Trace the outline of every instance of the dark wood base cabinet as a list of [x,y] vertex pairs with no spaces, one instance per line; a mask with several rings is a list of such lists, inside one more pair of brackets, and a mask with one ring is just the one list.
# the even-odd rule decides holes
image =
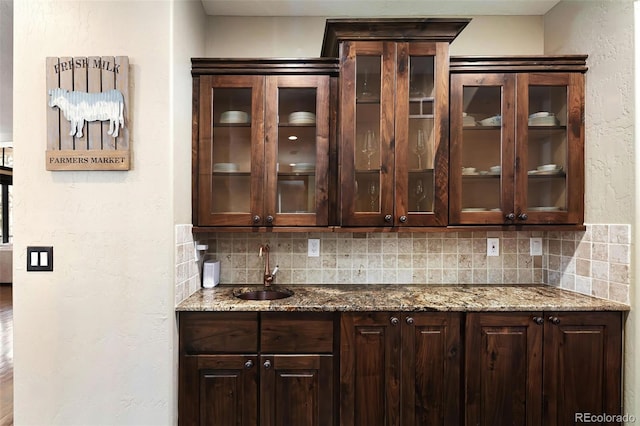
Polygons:
[[406,313],[373,312],[369,313],[344,313],[341,320],[340,407],[340,424],[344,426],[388,426],[439,425],[446,426],[460,424],[460,380],[461,346],[460,333],[461,317],[460,313]]
[[179,424],[183,426],[265,426],[288,425],[328,426],[336,423],[334,384],[334,315],[330,313],[240,313],[182,312],[180,316],[180,363]]
[[342,312],[180,312],[179,425],[184,426],[204,425],[227,426],[425,426],[566,426],[578,424],[579,415],[621,415],[622,312],[541,312]]
[[531,313],[468,313],[466,319],[465,395],[466,421],[467,426],[533,425],[556,426],[574,425],[582,413],[618,415],[621,409],[622,318],[620,312],[535,312]]

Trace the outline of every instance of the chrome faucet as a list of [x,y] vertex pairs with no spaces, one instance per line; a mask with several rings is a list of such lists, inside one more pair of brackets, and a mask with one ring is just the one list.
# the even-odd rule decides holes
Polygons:
[[259,257],[266,256],[265,263],[265,267],[263,281],[265,287],[269,287],[273,282],[276,274],[279,268],[277,264],[273,271],[270,270],[269,253],[270,249],[268,244],[264,244],[259,246]]

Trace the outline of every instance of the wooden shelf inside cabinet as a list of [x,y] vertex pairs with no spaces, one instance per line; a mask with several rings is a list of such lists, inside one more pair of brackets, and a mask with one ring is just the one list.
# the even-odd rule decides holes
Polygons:
[[489,173],[485,174],[462,174],[462,178],[465,180],[475,180],[480,179],[478,180],[493,179],[498,179],[502,176],[501,175],[500,173]]
[[215,176],[226,176],[230,177],[237,176],[250,176],[251,174],[250,172],[234,171],[214,171],[211,173]]
[[279,123],[278,127],[283,128],[287,127],[292,128],[311,128],[316,127],[316,123],[302,123],[298,124],[294,123]]
[[310,176],[315,176],[315,172],[313,171],[306,171],[304,172],[278,172],[278,176],[281,177],[291,177]]
[[252,124],[248,123],[215,123],[214,126],[216,128],[220,127],[221,128],[250,128]]
[[364,97],[365,98],[356,97],[356,103],[359,104],[380,104],[380,98]]
[[465,126],[464,125],[463,130],[468,131],[493,131],[500,130],[503,128],[500,126],[485,126],[477,125],[475,126]]
[[434,173],[434,169],[432,168],[428,168],[426,169],[411,169],[407,171],[411,174],[412,174],[433,173]]

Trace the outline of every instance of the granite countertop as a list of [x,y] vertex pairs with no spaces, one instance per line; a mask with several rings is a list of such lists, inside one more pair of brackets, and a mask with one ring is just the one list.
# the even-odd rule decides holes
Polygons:
[[200,289],[176,307],[176,311],[417,311],[578,311],[627,311],[631,308],[627,305],[563,290],[547,285],[406,285],[399,284],[386,285],[307,285],[273,286],[274,289],[286,287],[294,292],[292,296],[284,299],[268,301],[258,301],[242,300],[234,296],[234,293],[250,290],[261,290],[264,286],[219,286],[212,289]]

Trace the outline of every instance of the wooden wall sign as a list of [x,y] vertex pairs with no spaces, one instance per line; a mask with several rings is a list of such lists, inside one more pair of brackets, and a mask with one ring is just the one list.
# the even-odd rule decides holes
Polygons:
[[94,56],[90,57],[50,57],[46,58],[47,100],[47,137],[46,170],[130,170],[130,160],[128,116],[129,102],[129,62],[126,56]]

